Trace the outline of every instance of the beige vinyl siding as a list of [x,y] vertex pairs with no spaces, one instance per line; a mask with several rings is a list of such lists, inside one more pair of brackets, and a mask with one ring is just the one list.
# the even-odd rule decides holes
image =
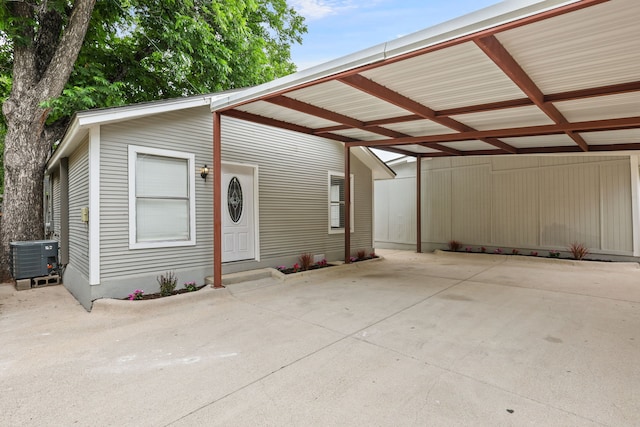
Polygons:
[[[100,156],[101,160],[101,189],[100,200],[101,206],[100,249],[101,263],[100,270],[102,279],[149,274],[158,275],[170,270],[195,268],[205,265],[213,265],[212,253],[213,241],[212,198],[213,186],[211,176],[205,181],[200,177],[199,170],[203,164],[212,165],[212,119],[207,107],[197,109],[161,114],[147,118],[103,126],[101,130]],[[172,248],[129,249],[128,221],[128,145],[144,146],[196,154],[193,173],[197,175],[195,182],[196,189],[196,246]]]
[[[261,258],[266,259],[298,255],[303,252],[310,252],[315,254],[344,251],[344,234],[329,234],[328,172],[342,173],[344,169],[342,144],[319,139],[315,137],[223,117],[222,126],[222,156],[224,161],[253,164],[259,166],[259,190],[260,242]],[[351,245],[354,253],[358,248],[372,248],[372,184],[371,171],[352,154],[351,159],[351,171],[354,176],[354,231],[351,238]]]
[[[584,243],[595,253],[618,255],[633,255],[630,165],[629,157],[582,156],[512,157],[505,156],[492,158],[442,158],[423,161],[422,241],[432,248],[445,246],[449,240],[454,239],[473,247],[486,246],[525,249],[564,249],[572,242]],[[406,203],[399,204],[387,196],[405,185],[391,180],[384,192],[376,190],[377,206],[384,205],[386,210],[376,211],[376,215],[399,216],[397,209],[409,209]],[[393,231],[393,221],[389,220],[388,230],[376,231],[376,235],[388,237],[380,242],[405,243],[405,239]],[[412,172],[415,178],[415,163],[397,165],[401,175]],[[376,223],[384,225],[384,218],[377,218]]]
[[[81,218],[81,209],[89,207],[89,162],[88,141],[85,141],[69,158],[69,188],[74,190],[69,192],[69,263],[83,275],[89,278],[89,250],[88,223],[83,222]],[[58,198],[58,211],[59,209],[59,196]]]

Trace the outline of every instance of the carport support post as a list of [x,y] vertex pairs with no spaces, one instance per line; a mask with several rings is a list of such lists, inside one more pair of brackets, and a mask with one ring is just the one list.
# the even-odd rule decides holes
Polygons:
[[416,253],[422,253],[421,242],[421,156],[422,155],[418,154],[416,160]]
[[350,187],[351,189],[350,174],[350,147],[345,143],[344,158],[344,214],[345,218],[344,223],[344,260],[345,264],[350,264],[351,250],[350,234],[351,226],[351,194]]
[[222,288],[222,224],[221,185],[222,181],[221,162],[221,118],[219,112],[213,112],[213,206],[214,240],[213,250],[214,254],[213,265],[213,288]]

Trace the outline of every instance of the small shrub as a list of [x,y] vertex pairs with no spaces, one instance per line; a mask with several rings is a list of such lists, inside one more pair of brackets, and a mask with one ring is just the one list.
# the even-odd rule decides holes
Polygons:
[[350,262],[352,262],[352,263],[357,261],[358,259],[356,257],[352,256],[350,258]]
[[302,271],[306,271],[307,270],[312,266],[314,265],[313,258],[313,254],[309,253],[303,253],[298,257],[299,267]]
[[586,257],[589,253],[589,251],[587,247],[583,244],[574,242],[568,248],[569,252],[572,254],[573,258],[577,260],[581,260]]
[[325,259],[323,259],[321,260],[317,262],[316,261],[316,265],[320,267],[324,267],[327,266],[327,260]]
[[448,243],[448,247],[450,251],[456,252],[460,250],[462,246],[461,242],[454,240],[450,240]]
[[371,252],[369,255],[372,259],[377,257],[377,254],[376,256],[375,252]]
[[165,276],[161,274],[157,279],[160,286],[160,294],[163,296],[171,296],[176,287],[177,282],[177,278],[174,272],[168,271]]
[[184,287],[188,292],[192,292],[197,290],[197,287],[196,282],[192,281],[190,282],[188,282],[184,283]]
[[519,255],[519,253],[520,253],[518,249],[512,249],[512,255]]
[[482,253],[486,253],[486,246],[485,248],[484,246],[480,248],[480,252]]
[[553,250],[549,251],[549,257],[554,258],[559,258],[560,256],[560,252],[557,250]]
[[301,268],[299,264],[297,263],[295,263],[292,268],[293,268],[294,272],[297,273]]
[[498,248],[494,250],[494,253],[497,254],[502,254],[503,252],[504,251],[500,248]]
[[136,289],[133,293],[128,296],[128,299],[131,300],[139,300],[143,299],[143,295],[144,291],[142,290]]
[[469,246],[465,248],[465,251],[469,253],[473,251],[472,247],[469,247]]
[[366,258],[366,251],[363,249],[357,251],[357,257],[360,261],[361,260]]
[[536,251],[531,251],[530,253],[530,257],[531,256],[537,257],[538,256],[538,252]]

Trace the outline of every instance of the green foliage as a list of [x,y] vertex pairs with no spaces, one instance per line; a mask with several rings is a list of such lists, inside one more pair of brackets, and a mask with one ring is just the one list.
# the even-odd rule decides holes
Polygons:
[[176,287],[177,282],[177,278],[174,272],[169,271],[164,275],[160,275],[157,279],[160,286],[160,294],[163,296],[171,296]]
[[48,122],[52,123],[82,109],[112,106],[212,92],[255,85],[292,73],[296,69],[290,58],[291,45],[302,41],[301,36],[306,30],[303,19],[282,0],[185,0],[177,2],[162,0],[113,0],[97,2],[92,17],[92,22],[75,65],[74,71],[62,95],[45,106],[52,109]]

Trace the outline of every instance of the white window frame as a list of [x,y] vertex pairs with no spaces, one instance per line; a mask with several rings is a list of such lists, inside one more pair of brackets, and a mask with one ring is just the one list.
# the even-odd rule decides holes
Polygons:
[[[331,195],[331,177],[340,177],[344,179],[345,174],[342,172],[329,171],[328,174],[327,188],[328,192],[327,196],[328,212],[328,234],[344,234],[344,228],[339,228],[339,229],[331,227],[331,208],[332,204]],[[350,233],[354,233],[354,198],[355,193],[354,190],[354,181],[355,183],[354,175],[350,173],[350,192],[351,196],[350,211]]]
[[[191,153],[131,145],[128,145],[128,179],[129,201],[129,249],[161,248],[170,247],[196,246],[196,214],[195,191],[195,155]],[[189,216],[189,239],[183,240],[174,240],[142,242],[137,241],[136,171],[137,158],[138,154],[145,154],[187,160],[188,164],[187,171],[188,178]]]

